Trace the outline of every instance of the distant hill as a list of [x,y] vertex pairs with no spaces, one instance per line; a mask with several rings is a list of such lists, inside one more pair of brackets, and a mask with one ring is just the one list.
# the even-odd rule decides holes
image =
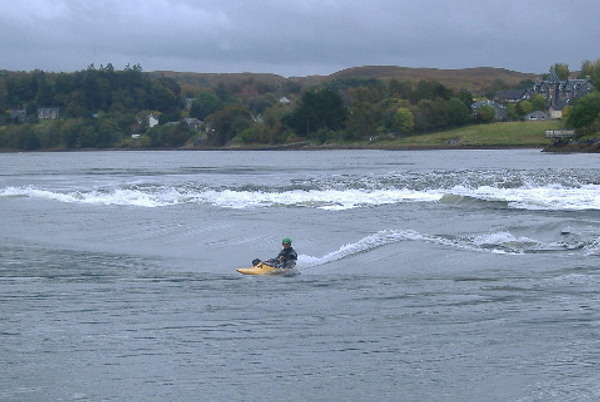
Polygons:
[[220,83],[227,85],[247,80],[253,80],[273,84],[282,84],[289,80],[284,77],[276,74],[262,73],[203,73],[185,72],[163,71],[156,71],[147,73],[152,77],[158,77],[162,76],[175,79],[180,85],[184,91],[189,90],[197,91],[209,88],[213,88]]
[[414,68],[391,66],[365,66],[345,69],[326,76],[291,77],[287,78],[276,74],[256,73],[203,73],[160,71],[148,73],[152,76],[166,76],[174,79],[186,90],[197,91],[206,88],[213,87],[221,82],[227,84],[252,79],[272,84],[283,84],[287,82],[292,82],[300,85],[305,88],[315,86],[328,81],[353,78],[366,79],[378,79],[386,82],[390,80],[417,82],[421,80],[435,80],[448,87],[454,89],[464,88],[475,94],[485,93],[496,82],[500,81],[510,87],[514,87],[524,80],[539,80],[540,75],[529,73],[523,73],[502,68],[485,67],[457,69]]
[[335,73],[330,76],[331,79],[348,78],[376,78],[385,81],[393,80],[417,82],[421,80],[435,80],[450,88],[457,89],[464,88],[474,93],[478,93],[492,87],[494,81],[500,80],[511,87],[517,86],[521,82],[525,80],[539,80],[539,75],[527,73],[523,73],[500,68],[484,67],[460,69],[413,68],[390,66],[368,66],[366,67],[349,68]]

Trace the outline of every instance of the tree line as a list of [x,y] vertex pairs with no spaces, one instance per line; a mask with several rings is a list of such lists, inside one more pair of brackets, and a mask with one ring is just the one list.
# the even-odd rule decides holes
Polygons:
[[[330,141],[361,141],[421,134],[476,123],[494,122],[494,111],[489,107],[472,108],[474,97],[467,89],[451,89],[436,81],[424,80],[417,82],[354,78],[329,81],[316,87],[304,88],[292,80],[286,80],[284,84],[261,81],[249,78],[226,84],[222,82],[197,90],[183,90],[179,83],[171,78],[144,73],[140,65],[128,66],[119,71],[110,64],[97,68],[93,64],[84,70],[72,73],[20,72],[0,71],[0,148],[18,150],[131,147],[144,148],[180,147],[188,143],[194,146],[218,147],[233,143],[246,144],[279,144],[300,141],[323,143]],[[566,125],[588,132],[600,130],[600,94],[596,91],[572,104],[565,120]],[[517,119],[532,109],[544,107],[544,97],[511,106],[508,118]],[[581,75],[590,77],[600,89],[600,61],[582,63]],[[60,111],[57,119],[44,119],[39,111],[53,107]],[[551,74],[568,75],[568,67],[558,63],[551,68]],[[500,82],[492,90],[509,89]],[[159,122],[155,127],[150,123],[149,115]]]

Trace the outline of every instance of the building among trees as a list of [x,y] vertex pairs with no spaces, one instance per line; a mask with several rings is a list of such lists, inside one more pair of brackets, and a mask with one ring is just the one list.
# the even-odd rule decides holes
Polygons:
[[561,118],[563,109],[571,104],[574,99],[587,95],[595,90],[595,86],[589,78],[581,79],[569,79],[563,80],[559,79],[557,75],[553,74],[549,79],[536,82],[533,87],[528,89],[504,90],[496,92],[494,96],[494,100],[503,104],[518,103],[522,101],[530,100],[536,95],[541,95],[546,101],[547,110],[552,118]]
[[60,109],[57,107],[39,107],[38,110],[38,119],[42,120],[45,119],[55,119],[59,117],[59,113]]
[[562,117],[562,110],[571,103],[571,100],[587,95],[596,89],[590,79],[582,79],[560,80],[555,76],[553,78],[536,83],[530,91],[532,95],[537,93],[545,97],[548,106],[553,112],[553,117]]

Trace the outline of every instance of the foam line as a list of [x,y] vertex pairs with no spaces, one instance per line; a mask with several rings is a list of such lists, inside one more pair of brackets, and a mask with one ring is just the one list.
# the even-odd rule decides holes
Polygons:
[[97,205],[114,205],[152,208],[183,204],[206,204],[224,208],[243,209],[269,207],[285,207],[314,208],[333,211],[405,203],[427,203],[451,200],[454,204],[459,203],[464,199],[485,202],[503,202],[510,208],[536,210],[600,210],[600,185],[591,184],[566,187],[557,185],[527,186],[504,188],[497,186],[481,185],[477,187],[457,186],[450,188],[425,188],[420,190],[390,187],[384,188],[342,188],[329,189],[317,188],[307,190],[270,188],[250,190],[205,188],[186,184],[179,186],[130,185],[123,187],[111,187],[104,189],[75,189],[67,191],[43,189],[32,186],[16,187],[6,187],[0,191],[0,199],[14,197],[40,198],[69,203],[77,203]]

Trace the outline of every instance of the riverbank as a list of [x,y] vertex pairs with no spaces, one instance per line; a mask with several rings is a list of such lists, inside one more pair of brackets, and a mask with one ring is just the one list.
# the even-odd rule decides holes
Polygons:
[[[360,141],[346,142],[342,141],[319,144],[308,141],[296,141],[284,144],[255,144],[231,143],[222,147],[206,146],[195,146],[191,143],[179,148],[155,148],[133,147],[113,148],[39,149],[34,152],[110,151],[129,150],[179,150],[186,151],[205,150],[248,151],[323,150],[348,149],[414,150],[451,150],[488,149],[541,149],[545,152],[574,152],[591,153],[600,152],[600,139],[589,139],[555,143],[552,139],[544,137],[546,130],[555,130],[560,128],[560,121],[553,120],[536,122],[505,122],[467,126],[433,133],[401,137],[385,136],[376,136]],[[0,150],[0,152],[23,152],[12,150]]]
[[544,152],[569,153],[600,153],[600,138],[591,138],[593,139],[580,140],[576,140],[572,141],[555,143],[548,147],[544,148]]
[[542,121],[540,122],[504,122],[466,126],[454,129],[427,134],[400,137],[376,136],[361,141],[347,142],[329,142],[322,144],[317,144],[306,141],[275,145],[241,144],[231,144],[221,149],[266,150],[309,149],[372,149],[405,150],[465,149],[512,149],[535,148],[543,149],[549,147],[553,144],[552,140],[545,137],[546,130],[558,129],[560,124],[558,121]]

